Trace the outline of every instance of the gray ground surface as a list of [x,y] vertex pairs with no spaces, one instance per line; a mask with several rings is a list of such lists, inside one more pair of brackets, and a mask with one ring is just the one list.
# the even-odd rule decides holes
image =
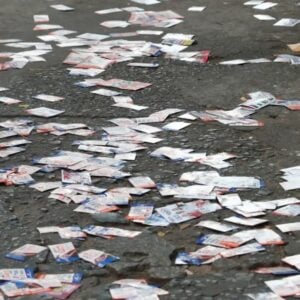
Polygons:
[[[73,85],[79,78],[69,76],[62,61],[70,51],[66,48],[62,49],[54,46],[54,51],[45,56],[47,62],[29,64],[24,69],[0,72],[0,85],[11,88],[5,95],[23,100],[32,108],[40,106],[40,101],[32,99],[32,94],[45,93],[66,97],[64,101],[46,105],[58,109],[65,109],[66,113],[51,120],[64,123],[83,122],[97,129],[96,139],[102,133],[101,128],[110,124],[107,120],[113,117],[129,117],[144,116],[162,109],[173,107],[189,110],[202,110],[208,108],[230,109],[238,105],[242,96],[257,90],[264,90],[284,99],[300,99],[300,70],[298,66],[276,63],[235,66],[223,66],[216,64],[221,60],[241,58],[246,59],[263,57],[272,58],[274,54],[289,53],[285,44],[299,42],[299,25],[293,28],[273,27],[271,22],[262,22],[253,18],[253,9],[242,5],[242,0],[214,0],[188,1],[170,0],[158,5],[143,7],[152,10],[172,9],[186,17],[184,22],[164,31],[196,34],[197,43],[190,50],[211,50],[213,54],[208,65],[186,63],[160,58],[145,58],[138,61],[160,62],[160,68],[153,70],[149,69],[127,68],[126,63],[116,64],[100,76],[108,80],[114,77],[153,83],[152,87],[132,93],[136,103],[149,106],[148,111],[136,112],[111,106],[111,98],[90,94],[88,89],[82,89]],[[174,254],[181,249],[191,251],[197,249],[195,239],[200,232],[212,232],[193,227],[199,220],[189,222],[189,226],[172,225],[166,228],[148,228],[132,223],[122,228],[144,230],[143,235],[131,240],[121,238],[110,241],[90,237],[84,242],[73,241],[80,250],[92,248],[105,250],[121,257],[120,261],[102,270],[82,261],[69,265],[57,265],[50,254],[45,260],[32,260],[25,264],[3,258],[7,252],[25,243],[55,244],[62,241],[57,235],[39,235],[35,227],[40,226],[79,224],[83,226],[93,222],[89,214],[79,214],[72,211],[76,206],[72,204],[68,205],[48,199],[48,193],[41,193],[26,187],[1,187],[0,206],[1,241],[0,248],[0,268],[22,267],[26,265],[34,266],[40,271],[55,272],[66,271],[82,271],[86,274],[81,288],[70,299],[110,299],[107,288],[111,282],[118,278],[147,278],[150,282],[159,284],[171,293],[164,299],[243,299],[243,293],[268,291],[263,281],[275,276],[254,274],[251,270],[257,266],[270,266],[279,264],[283,256],[299,253],[299,233],[282,235],[287,242],[285,246],[268,247],[266,252],[229,259],[222,259],[208,266],[194,267],[175,267]],[[225,151],[237,154],[238,158],[232,161],[234,167],[221,171],[225,175],[261,176],[266,182],[266,189],[240,193],[244,199],[263,200],[299,196],[299,192],[286,192],[279,186],[281,169],[299,164],[300,159],[299,144],[299,113],[280,107],[269,107],[255,114],[254,118],[265,121],[265,126],[257,129],[243,128],[231,128],[213,123],[206,124],[196,121],[190,126],[175,134],[167,132],[158,134],[165,140],[139,153],[136,161],[127,163],[126,169],[134,174],[148,175],[157,182],[176,183],[183,172],[208,168],[193,164],[148,158],[150,151],[164,145],[187,148],[214,153]],[[98,25],[101,21],[114,19],[127,20],[128,12],[101,16],[94,14],[95,10],[135,4],[128,1],[117,0],[87,1],[65,0],[64,4],[74,7],[76,11],[65,13],[48,8],[55,1],[23,0],[0,0],[0,38],[19,38],[25,41],[36,41],[36,32],[32,31],[32,14],[50,14],[51,22],[82,33],[86,32],[99,33],[124,32],[140,29],[134,26],[123,29],[107,29]],[[71,143],[79,137],[69,135],[58,137],[33,133],[30,137],[32,144],[27,146],[27,151],[0,161],[1,167],[31,162],[32,158],[45,156],[58,149],[75,150]],[[299,17],[299,7],[294,0],[279,1],[280,5],[266,12],[277,18],[286,17]],[[0,121],[18,117],[28,117],[23,107],[1,105]],[[176,201],[172,198],[163,199],[154,191],[140,199],[154,201],[157,207]],[[300,220],[298,218],[274,217],[269,213],[270,225]],[[228,211],[224,210],[217,213],[205,215],[203,219],[221,220],[232,213]],[[116,182],[101,178],[99,185],[108,187],[129,185],[126,180]],[[37,180],[60,179],[60,172],[34,176]],[[208,7],[203,13],[188,13],[187,8],[193,5],[202,5]],[[159,37],[136,37],[127,39],[146,39],[159,42]],[[39,124],[48,122],[43,119],[32,117]],[[0,52],[7,51],[7,47],[0,45]],[[193,274],[186,276],[186,268]],[[121,212],[126,215],[127,209]],[[42,299],[36,296],[31,299]]]

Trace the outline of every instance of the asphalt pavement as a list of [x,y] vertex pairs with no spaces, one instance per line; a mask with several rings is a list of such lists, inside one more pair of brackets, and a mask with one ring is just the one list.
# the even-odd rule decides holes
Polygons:
[[[113,106],[112,98],[89,93],[93,89],[78,87],[75,83],[88,77],[70,76],[63,61],[71,51],[71,47],[61,48],[51,41],[52,51],[43,56],[45,61],[28,63],[24,68],[0,71],[0,85],[10,89],[0,94],[22,100],[20,105],[0,105],[0,122],[20,118],[31,119],[38,125],[49,122],[68,123],[83,123],[95,130],[95,135],[88,137],[69,135],[58,136],[34,132],[27,138],[33,143],[26,145],[26,151],[1,159],[0,168],[6,168],[22,164],[31,165],[33,159],[48,156],[58,150],[79,151],[72,143],[76,140],[101,139],[104,127],[113,126],[108,120],[115,118],[134,118],[143,117],[167,108],[178,108],[185,112],[218,109],[230,110],[238,106],[249,92],[266,91],[280,99],[300,100],[300,68],[297,64],[272,62],[278,54],[297,55],[289,50],[286,44],[300,43],[300,24],[293,27],[275,27],[273,21],[260,21],[252,16],[257,12],[239,0],[222,1],[218,0],[163,0],[158,4],[148,6],[124,0],[63,0],[62,3],[75,9],[69,12],[57,11],[49,6],[61,2],[42,0],[0,0],[0,39],[20,39],[25,42],[42,42],[36,37],[47,32],[33,31],[34,24],[33,15],[49,15],[51,24],[59,24],[65,29],[77,31],[76,35],[84,33],[104,34],[133,32],[142,28],[138,25],[130,25],[126,28],[106,28],[98,24],[110,20],[128,20],[130,14],[126,11],[98,16],[94,11],[118,7],[137,6],[146,10],[161,11],[170,9],[184,17],[183,22],[170,28],[141,27],[148,30],[161,30],[165,33],[194,34],[195,43],[186,51],[210,50],[209,62],[203,64],[172,59],[163,56],[153,57],[147,56],[135,58],[133,62],[158,63],[158,68],[127,67],[128,61],[114,64],[95,78],[109,79],[115,78],[151,83],[150,87],[137,91],[124,91],[125,95],[133,97],[135,104],[147,106],[146,110],[138,111]],[[244,294],[270,292],[264,281],[278,278],[274,275],[254,273],[255,268],[281,265],[281,258],[299,253],[299,232],[279,233],[286,243],[279,246],[268,246],[266,251],[230,258],[221,259],[210,264],[198,266],[175,264],[176,254],[181,251],[194,251],[200,248],[195,242],[200,233],[209,234],[212,230],[193,226],[199,222],[199,218],[179,224],[172,224],[166,227],[146,226],[132,222],[120,225],[112,223],[108,225],[125,229],[144,231],[141,235],[133,239],[123,238],[109,240],[89,236],[85,241],[71,240],[78,250],[99,249],[120,257],[120,261],[112,264],[103,269],[81,260],[70,264],[57,264],[50,253],[47,257],[34,257],[24,262],[4,258],[8,252],[27,243],[45,246],[70,241],[61,239],[57,234],[40,234],[36,228],[43,226],[70,226],[76,224],[82,227],[95,222],[90,215],[73,211],[78,205],[74,203],[67,204],[48,198],[49,192],[41,193],[25,185],[2,186],[0,204],[1,242],[0,247],[0,269],[32,267],[36,272],[55,273],[83,272],[84,276],[81,286],[69,299],[111,299],[109,288],[114,280],[126,278],[142,278],[168,291],[169,295],[159,297],[163,299],[198,299],[205,300],[250,299]],[[223,152],[233,153],[238,156],[230,162],[233,166],[217,171],[226,176],[252,176],[262,178],[266,187],[240,192],[241,198],[255,201],[272,200],[300,196],[299,190],[285,191],[280,185],[281,169],[299,165],[300,157],[300,120],[298,111],[293,111],[281,106],[268,106],[255,113],[252,117],[265,123],[263,127],[231,126],[215,122],[203,122],[199,119],[189,121],[191,125],[178,131],[163,131],[157,135],[163,140],[157,144],[147,144],[145,149],[138,152],[136,160],[126,162],[124,170],[135,176],[149,176],[157,183],[179,183],[179,177],[183,172],[210,170],[214,169],[205,165],[150,157],[151,151],[163,146],[193,149],[197,152],[212,154]],[[299,18],[300,8],[297,0],[277,0],[278,5],[260,13],[272,15],[277,20],[284,18]],[[154,203],[156,208],[181,201],[172,197],[162,197],[155,189],[141,197],[133,196],[134,200]],[[66,111],[62,114],[49,120],[28,115],[25,109],[44,106]],[[126,179],[119,180],[97,176],[93,181],[94,185],[108,189],[116,187],[131,186]],[[300,221],[299,217],[277,216],[268,211],[266,218],[270,222],[257,228],[275,228],[276,224]],[[272,61],[265,63],[234,65],[222,65],[218,63],[228,60],[266,58]],[[220,221],[234,214],[229,210],[223,209],[214,213],[203,215],[200,220]],[[32,176],[37,181],[59,181],[61,177],[60,170],[49,173],[37,173]],[[138,40],[161,43],[161,36],[140,35],[120,38],[132,41]],[[63,101],[48,103],[34,99],[32,95],[43,94],[65,97]],[[0,43],[0,53],[29,50],[9,47]],[[57,299],[50,296],[35,295],[16,299]],[[206,6],[202,12],[187,11],[190,6]],[[178,121],[178,115],[171,115],[167,122]],[[126,216],[130,208],[126,207],[121,210],[121,216]],[[0,63],[7,59],[0,57]],[[253,228],[240,226],[245,230]]]

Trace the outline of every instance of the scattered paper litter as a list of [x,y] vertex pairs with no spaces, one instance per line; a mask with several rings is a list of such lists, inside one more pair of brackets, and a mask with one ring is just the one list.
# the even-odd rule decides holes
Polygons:
[[264,58],[259,58],[257,59],[249,59],[251,60],[237,59],[233,60],[225,61],[220,62],[219,64],[224,65],[241,65],[249,63],[266,63],[271,62],[271,60]]
[[109,289],[112,299],[131,299],[135,300],[139,299],[148,300],[159,300],[159,295],[165,295],[170,294],[166,291],[153,285],[148,285],[146,281],[142,279],[122,279],[117,281],[113,282],[114,286],[115,284],[121,285],[118,287],[114,287]]
[[263,246],[258,243],[253,242],[255,243],[248,244],[232,249],[228,249],[224,251],[221,252],[220,255],[225,258],[230,258],[230,257],[243,255],[256,252],[264,251],[266,250]]
[[[264,226],[268,219],[257,218],[271,212],[278,216],[300,216],[300,200],[293,197],[275,200],[258,201],[244,200],[244,190],[263,188],[265,183],[259,178],[252,176],[236,176],[229,170],[230,177],[215,171],[203,171],[203,165],[218,169],[222,169],[234,166],[228,160],[238,157],[228,152],[207,153],[202,150],[196,150],[168,145],[168,139],[154,149],[148,147],[163,140],[159,134],[165,137],[171,134],[162,130],[176,131],[192,124],[173,118],[170,123],[161,124],[170,116],[183,111],[177,107],[154,112],[147,116],[139,116],[134,112],[109,120],[114,126],[92,128],[80,123],[35,123],[30,120],[7,120],[0,123],[6,130],[0,131],[0,138],[29,135],[33,130],[38,134],[53,134],[57,136],[72,134],[87,136],[96,133],[95,139],[75,141],[72,145],[78,147],[78,152],[61,150],[41,158],[34,158],[35,167],[23,165],[4,167],[1,171],[1,183],[7,185],[27,184],[38,192],[50,192],[49,198],[59,200],[58,205],[77,205],[73,212],[88,213],[94,217],[102,215],[106,221],[113,215],[126,223],[130,221],[149,226],[168,226],[204,217],[196,226],[224,233],[235,231],[233,235],[217,234],[200,235],[196,243],[207,245],[193,252],[180,252],[174,263],[180,265],[188,264],[201,265],[236,256],[270,250],[270,245],[283,245],[286,241],[270,227],[275,226],[282,232],[292,232],[300,229],[298,222]],[[27,63],[45,60],[43,55],[51,52],[52,46],[47,42],[54,42],[59,47],[73,47],[63,63],[70,65],[70,75],[95,77],[112,65],[125,62],[129,67],[157,68],[159,63],[139,62],[127,62],[145,57],[160,57],[187,62],[207,63],[211,51],[182,51],[195,42],[194,34],[166,33],[160,42],[124,39],[138,35],[161,35],[164,31],[150,30],[140,30],[129,32],[117,32],[106,35],[95,33],[81,33],[73,38],[66,36],[77,32],[63,29],[61,25],[43,24],[49,22],[49,15],[33,15],[35,26],[34,30],[60,29],[37,37],[44,42],[28,42],[15,39],[4,39],[0,42],[20,52],[0,54],[5,59],[12,59],[0,65],[0,69],[23,68]],[[21,296],[32,293],[40,293],[63,300],[78,288],[80,280],[75,281],[74,274],[35,274],[35,278],[28,269],[0,271],[0,279],[5,281],[0,287],[7,296]],[[261,121],[250,119],[251,115],[268,106],[282,106],[292,110],[300,110],[300,100],[280,99],[267,92],[258,91],[249,94],[237,107],[230,110],[208,110],[201,112],[186,112],[178,118],[193,121],[199,119],[205,122],[216,121],[227,126],[264,126]],[[148,175],[156,177],[152,172],[148,174],[142,168],[138,174],[128,172],[127,161],[138,159],[141,153],[163,159],[167,158],[186,165],[200,164],[201,171],[184,172],[180,178],[181,184],[154,182]],[[129,21],[115,20],[105,21],[100,24],[109,28],[137,25],[168,28],[183,22],[183,17],[172,10],[158,11],[147,11],[138,7],[100,9],[96,14],[101,15],[125,11],[130,13]],[[37,228],[40,233],[58,233],[61,239],[85,239],[87,234],[107,239],[118,237],[133,238],[139,235],[141,231],[91,225],[82,229],[77,225],[63,227],[50,225]],[[84,250],[77,255],[77,250],[71,242],[48,246],[57,262],[71,263],[81,259],[101,267],[118,260],[123,259],[96,249]],[[169,292],[148,284],[145,279],[122,279],[113,283],[121,286],[109,289],[114,299],[146,300],[159,300],[158,296]],[[280,296],[299,295],[299,277],[289,277],[276,281],[265,282],[275,293],[247,294],[252,299],[281,299]],[[150,86],[150,83],[118,79],[89,78],[77,83],[78,87],[110,87],[134,92]],[[100,88],[90,93],[112,97],[113,106],[141,110],[149,107],[134,104],[133,96],[119,96],[120,92]],[[287,191],[299,188],[300,170],[298,166],[281,170],[283,174],[281,186]],[[22,138],[0,142],[0,158],[26,150],[18,146],[31,142]],[[46,249],[42,246],[27,244],[8,253],[6,257],[25,258]],[[115,180],[128,179],[125,186],[91,186],[93,177],[104,177]],[[30,114],[49,118],[65,111],[42,107],[26,110]],[[35,182],[35,173],[50,172],[62,173],[61,181],[47,181]],[[235,59],[220,63],[231,65],[272,62],[267,58]],[[205,215],[222,209],[233,212],[236,216],[222,218],[219,222],[206,219]],[[167,203],[159,204],[150,202],[152,196],[136,202],[136,197],[149,193],[160,193]],[[274,7],[277,3],[253,0],[243,3],[262,10]],[[297,55],[279,54],[274,61],[300,64],[300,59]],[[267,274],[291,275],[298,270],[280,266]],[[64,98],[41,93],[33,98],[51,102],[59,101]],[[300,20],[283,18],[273,26],[295,26]],[[283,262],[299,268],[299,256],[284,257]],[[147,5],[162,3],[158,0],[132,0],[137,3]],[[50,6],[63,11],[74,10],[62,3]],[[124,206],[130,206],[128,215],[110,212],[120,210]],[[253,15],[260,20],[276,20],[270,15]],[[205,6],[192,6],[187,11],[203,11]],[[23,279],[25,287],[20,287],[13,276]],[[2,102],[9,103],[18,100],[2,96]],[[291,44],[290,49],[298,53],[298,44]],[[232,224],[254,227],[244,230]],[[154,74],[155,70],[146,69],[142,72]],[[184,224],[180,229],[184,229],[191,224]],[[155,127],[146,124],[160,123]],[[152,58],[156,62],[161,58]],[[150,102],[149,108],[154,109]]]
[[190,123],[182,122],[176,121],[178,122],[173,122],[169,123],[161,128],[164,130],[169,131],[177,131],[182,129],[190,125]]
[[57,10],[62,11],[71,11],[75,9],[73,8],[63,4],[57,4],[55,5],[51,5],[49,6]]
[[190,8],[189,6],[188,11],[194,11],[201,12],[207,7],[203,6],[193,6],[191,7]]
[[300,43],[295,43],[297,44],[289,44],[288,46],[293,52],[300,53]]
[[288,256],[283,258],[282,261],[297,268],[299,271],[300,267],[300,254],[296,254],[298,255]]
[[121,12],[123,11],[119,8],[109,8],[111,9],[107,9],[95,11],[96,14],[103,15],[112,13]]
[[69,72],[70,75],[75,76],[88,76],[93,77],[98,75],[104,72],[106,70],[94,68],[85,69],[79,68],[68,68]]
[[294,275],[296,276],[290,276],[286,278],[275,280],[273,280],[265,281],[265,283],[276,295],[284,297],[292,296],[298,294],[300,291],[299,285],[298,287],[297,282],[299,279],[299,275]]
[[242,204],[242,201],[239,195],[237,194],[226,194],[224,195],[217,195],[217,198],[220,204],[225,207],[232,207],[237,206]]
[[156,36],[163,34],[163,31],[153,30],[137,30],[137,34],[142,35],[158,35]]
[[137,222],[142,222],[151,217],[153,210],[153,205],[149,204],[136,203],[132,205],[131,206],[128,216],[127,214],[127,219],[130,220]]
[[284,18],[280,20],[273,25],[276,26],[280,26],[289,27],[293,27],[300,23],[300,19]]
[[83,229],[83,231],[90,235],[93,235],[110,239],[113,237],[120,237],[133,238],[141,234],[141,231],[134,231],[126,230],[118,228],[106,227],[90,225]]
[[266,0],[251,0],[246,2],[245,1],[244,5],[249,6],[253,6],[261,4]]
[[109,264],[118,260],[119,260],[119,258],[110,254],[108,254],[102,251],[94,249],[88,249],[90,250],[86,250],[79,253],[79,257],[84,260],[93,264],[97,265],[97,266],[102,268]]
[[67,242],[69,243],[65,243],[50,245],[48,246],[53,256],[57,262],[62,263],[68,263],[76,261],[79,259],[77,253],[77,252],[72,242]]
[[51,102],[55,102],[60,101],[64,99],[64,97],[62,97],[51,95],[44,94],[40,94],[33,97],[34,98],[40,100]]
[[294,223],[278,224],[275,226],[282,232],[288,232],[299,231],[300,229],[300,222],[294,222]]
[[64,110],[58,110],[52,109],[45,107],[40,107],[38,108],[30,109],[26,110],[27,113],[35,116],[47,118],[53,117],[61,114],[64,113]]
[[270,292],[263,292],[265,293],[247,294],[246,294],[250,299],[255,300],[266,300],[264,299],[273,300],[284,300],[283,298],[279,296],[274,293]]
[[62,170],[62,183],[66,183],[71,184],[69,183],[75,184],[79,184],[79,183],[83,184],[87,184],[89,185],[92,183],[90,174],[87,172],[69,172],[65,170]]
[[197,244],[209,245],[224,248],[236,248],[245,242],[243,240],[237,237],[233,236],[229,236],[218,234],[210,234],[208,235],[202,235],[197,238]]
[[137,104],[129,103],[117,103],[113,104],[114,107],[118,107],[131,109],[139,111],[149,108],[147,106],[135,105]]
[[145,176],[139,176],[137,177],[133,177],[129,178],[129,182],[135,187],[140,188],[155,188],[156,186],[155,182],[149,177]]
[[144,11],[144,9],[139,7],[133,6],[126,6],[128,7],[124,7],[123,6],[122,11],[130,12],[133,12]]
[[47,15],[34,15],[33,18],[35,23],[46,23],[50,21],[49,16]]
[[235,216],[231,216],[233,217],[225,218],[224,220],[231,223],[247,226],[256,226],[267,222],[269,221],[265,219],[253,218],[243,218]]
[[263,10],[265,10],[273,7],[277,5],[278,5],[278,3],[270,2],[261,2],[263,3],[253,6],[254,9]]
[[138,24],[144,26],[151,26],[167,28],[174,26],[182,22],[183,17],[180,15],[170,10],[165,10],[167,11],[151,11],[133,12],[130,17],[129,19],[129,23],[134,24]]
[[8,258],[20,261],[25,261],[26,258],[29,257],[33,256],[41,252],[46,250],[47,248],[43,246],[36,245],[30,244],[25,244],[25,245],[18,248],[14,250],[7,254],[6,255],[5,257]]
[[157,4],[161,2],[157,0],[131,0],[131,1],[139,4],[150,5]]
[[285,182],[281,182],[280,184],[284,190],[288,191],[291,190],[299,189],[300,187],[300,166],[297,166],[289,168],[280,170],[285,174],[281,177],[285,180]]
[[33,188],[41,192],[43,192],[54,189],[61,187],[62,187],[62,183],[59,181],[55,181],[57,182],[40,182],[30,185],[29,187]]
[[105,21],[99,24],[101,25],[108,28],[125,28],[130,25],[127,21],[120,21],[116,20],[113,20],[109,21]]
[[64,28],[60,25],[52,24],[40,24],[36,25],[33,29],[35,31],[51,30],[57,29],[61,29]]
[[135,91],[151,86],[151,83],[147,83],[136,81],[131,81],[120,79],[111,79],[109,80],[99,80],[97,81],[97,85],[108,87],[113,87],[115,88],[128,90]]
[[90,40],[100,41],[109,37],[108,35],[97,34],[89,33],[83,33],[85,34],[81,34],[77,36],[78,38]]
[[116,96],[121,94],[121,92],[119,92],[108,89],[100,88],[102,89],[98,89],[91,92],[91,93],[100,95],[104,96],[113,97],[111,96]]
[[264,274],[282,275],[290,275],[299,274],[299,271],[298,271],[293,268],[285,266],[275,266],[273,267],[260,267],[255,269],[254,271],[255,273]]
[[255,17],[255,18],[259,20],[267,20],[265,21],[270,20],[275,20],[275,18],[269,15],[257,14],[253,16]]
[[2,96],[1,98],[0,96],[0,102],[11,105],[12,104],[17,104],[23,102],[20,100],[8,97],[6,97]]
[[234,230],[235,230],[239,227],[236,226],[224,223],[222,223],[214,221],[207,220],[205,221],[201,221],[194,226],[198,226],[203,227],[210,229],[221,232],[228,232]]
[[6,149],[1,150],[3,149],[0,150],[0,157],[3,158],[8,156],[13,155],[17,153],[25,151],[27,149],[20,147],[10,147]]
[[128,66],[133,67],[151,68],[155,68],[159,67],[159,64],[157,63],[139,63],[135,62],[137,63],[131,63],[127,64]]

